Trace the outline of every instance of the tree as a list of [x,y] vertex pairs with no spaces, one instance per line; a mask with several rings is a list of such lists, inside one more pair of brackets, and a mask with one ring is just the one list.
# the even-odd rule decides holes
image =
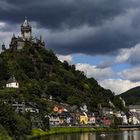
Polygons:
[[0,124],[8,131],[9,135],[14,137],[15,139],[23,137],[28,134],[30,133],[31,127],[30,122],[21,116],[17,115],[10,106],[1,102],[0,103]]

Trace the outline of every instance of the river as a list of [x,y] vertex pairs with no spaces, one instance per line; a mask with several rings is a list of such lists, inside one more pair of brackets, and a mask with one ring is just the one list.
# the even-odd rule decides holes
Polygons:
[[115,132],[99,133],[81,133],[65,134],[61,134],[57,135],[47,136],[43,138],[37,139],[40,140],[140,140],[140,131],[124,131],[122,132]]

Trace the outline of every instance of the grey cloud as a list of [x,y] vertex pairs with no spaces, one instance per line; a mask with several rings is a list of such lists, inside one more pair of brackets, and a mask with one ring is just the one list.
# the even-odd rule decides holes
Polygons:
[[105,54],[116,51],[121,48],[128,48],[132,46],[133,46],[140,41],[140,31],[139,33],[140,26],[137,28],[133,27],[132,24],[134,19],[137,18],[140,12],[139,10],[131,10],[124,14],[125,15],[118,16],[111,20],[104,22],[104,24],[99,26],[84,26],[80,28],[73,29],[64,31],[54,32],[50,34],[48,42],[51,47],[58,53],[78,53],[97,54]]
[[128,80],[114,79],[106,79],[102,81],[100,81],[101,86],[107,89],[110,89],[115,92],[116,96],[118,94],[120,94],[132,88],[136,87],[140,85],[140,82],[132,82]]
[[138,65],[136,66],[140,65],[140,56],[139,58],[140,50],[140,44],[137,44],[136,46],[126,49],[121,49],[117,57],[116,58],[116,62],[121,63],[126,62],[132,65]]
[[119,74],[121,77],[129,80],[133,82],[137,82],[140,81],[140,68],[138,67],[133,67],[135,68],[128,69],[121,72]]
[[104,61],[100,63],[95,67],[98,68],[103,69],[109,67],[111,67],[113,63],[114,62],[108,61]]
[[[140,41],[139,35],[140,37],[139,28],[140,30],[139,10],[135,10],[140,6],[140,2],[137,0],[120,0],[116,1],[108,0],[44,0],[40,1],[36,0],[29,0],[31,1],[25,0],[5,0],[5,2],[1,4],[1,8],[6,2],[6,5],[11,6],[7,10],[0,8],[1,17],[0,15],[0,21],[5,21],[11,24],[20,24],[23,20],[24,16],[26,16],[33,21],[38,23],[38,28],[42,28],[46,29],[50,31],[48,38],[46,38],[47,46],[52,49],[57,53],[62,54],[77,53],[98,54],[104,54],[115,51],[121,48],[126,48],[132,46]],[[87,31],[84,27],[83,31],[83,27],[87,26]],[[123,22],[120,21],[123,20]]]
[[105,20],[113,18],[113,17],[122,13],[125,12],[126,9],[131,7],[136,8],[136,3],[131,0],[119,0],[115,2],[111,0],[104,1],[104,0],[76,0],[44,0],[40,1],[36,0],[29,0],[31,1],[25,0],[19,0],[21,1],[15,0],[7,0],[7,3],[9,3],[9,5],[13,5],[18,8],[11,11],[10,9],[7,13],[4,13],[2,9],[1,10],[1,18],[4,18],[10,21],[15,22],[19,22],[25,15],[31,17],[31,19],[40,22],[41,25],[48,27],[53,29],[57,27],[58,28],[65,26],[68,27],[73,27],[86,24],[91,25],[97,25],[102,24]]
[[6,1],[0,1],[0,7],[2,11],[7,11],[17,9],[17,7],[11,3],[9,3]]

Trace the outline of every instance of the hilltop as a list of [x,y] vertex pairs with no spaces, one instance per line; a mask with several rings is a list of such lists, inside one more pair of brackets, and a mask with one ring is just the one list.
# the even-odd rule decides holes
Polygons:
[[133,88],[119,95],[120,96],[125,100],[127,105],[139,105],[140,103],[140,86]]

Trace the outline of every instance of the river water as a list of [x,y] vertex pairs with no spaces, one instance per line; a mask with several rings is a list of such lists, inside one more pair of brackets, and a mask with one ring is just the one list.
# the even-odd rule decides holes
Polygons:
[[125,131],[121,132],[114,132],[110,133],[112,132],[104,133],[79,133],[67,134],[63,134],[48,136],[43,138],[37,139],[40,140],[140,140],[140,131]]

